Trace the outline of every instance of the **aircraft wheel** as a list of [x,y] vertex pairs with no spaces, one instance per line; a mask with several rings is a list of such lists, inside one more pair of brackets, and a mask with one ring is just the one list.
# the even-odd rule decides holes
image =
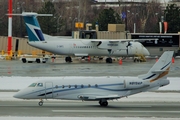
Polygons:
[[112,63],[112,58],[108,57],[110,58],[106,58],[106,63]]
[[108,102],[106,101],[107,102],[103,102],[103,106],[108,106]]
[[69,58],[69,62],[72,62],[72,58],[70,56]]
[[66,57],[65,60],[67,62],[72,62],[72,61],[71,57]]
[[41,106],[43,105],[43,101],[41,101],[38,103],[40,107]]
[[39,63],[40,63],[40,59],[36,59],[36,62]]
[[108,102],[106,101],[102,102],[101,99],[99,102],[100,106],[106,106],[104,107],[108,106]]
[[22,62],[25,63],[27,62],[25,58],[22,58]]
[[109,63],[112,63],[112,58],[109,58]]

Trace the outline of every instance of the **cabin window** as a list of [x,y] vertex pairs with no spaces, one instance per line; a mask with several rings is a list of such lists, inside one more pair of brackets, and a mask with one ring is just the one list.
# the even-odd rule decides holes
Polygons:
[[83,86],[85,85],[81,85],[81,88],[85,87]]
[[69,85],[69,88],[71,88],[71,85]]
[[37,83],[31,83],[33,84],[29,85],[29,87],[35,87]]
[[89,87],[91,87],[90,83],[88,86]]
[[43,83],[39,83],[38,82],[37,87],[43,87]]
[[63,88],[66,86],[62,85],[62,89]]
[[58,88],[58,85],[56,85],[55,88]]
[[98,87],[97,83],[96,85],[95,83],[95,87]]
[[77,88],[77,85],[73,86],[76,88]]

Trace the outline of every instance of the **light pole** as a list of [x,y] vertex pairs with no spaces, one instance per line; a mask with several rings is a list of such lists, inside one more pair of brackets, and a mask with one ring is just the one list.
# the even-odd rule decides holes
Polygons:
[[136,33],[136,15],[138,15],[138,13],[132,13],[134,12],[130,13],[132,12],[129,10],[127,10],[127,12],[132,14],[133,16],[133,19],[131,16],[131,20],[133,20],[133,32]]
[[76,16],[72,22],[72,30],[73,32],[74,24],[75,20],[77,20],[77,18]]
[[138,13],[132,13],[133,16],[134,14],[134,33],[136,33],[136,15],[138,15]]

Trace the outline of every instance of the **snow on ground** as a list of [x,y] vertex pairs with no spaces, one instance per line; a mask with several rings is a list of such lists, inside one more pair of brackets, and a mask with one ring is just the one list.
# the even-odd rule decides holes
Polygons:
[[[30,84],[39,80],[46,79],[58,79],[56,78],[60,79],[64,77],[20,77],[22,76],[16,77],[9,77],[1,76],[0,79],[0,90],[19,90],[25,88],[30,85]],[[168,79],[170,80],[170,84],[166,86],[160,88],[159,90],[166,91],[180,91],[180,78],[178,77],[169,77]],[[70,77],[74,78],[73,76]]]

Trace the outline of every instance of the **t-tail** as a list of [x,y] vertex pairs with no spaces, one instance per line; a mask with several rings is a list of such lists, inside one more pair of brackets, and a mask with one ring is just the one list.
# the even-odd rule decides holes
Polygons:
[[148,72],[148,73],[143,75],[139,75],[138,77],[143,80],[150,80],[148,81],[153,82],[157,80],[167,79],[167,75],[169,72],[173,55],[174,53],[174,51],[167,51],[163,53],[159,59]]
[[38,16],[52,16],[52,14],[39,14],[32,12],[24,12],[21,14],[12,14],[10,15],[17,16],[22,16],[24,19],[26,25],[26,29],[28,34],[29,41],[45,41],[45,38],[38,22],[37,17]]

